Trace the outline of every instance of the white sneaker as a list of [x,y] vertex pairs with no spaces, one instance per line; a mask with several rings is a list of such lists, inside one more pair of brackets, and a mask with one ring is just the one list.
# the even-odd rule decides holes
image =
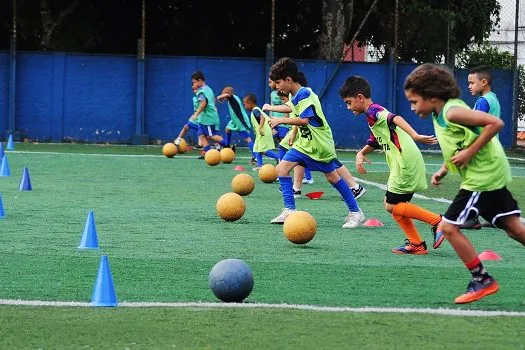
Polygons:
[[357,227],[364,221],[365,217],[364,213],[360,210],[359,212],[349,212],[349,213],[345,219],[344,223],[341,228],[353,228]]
[[271,221],[272,224],[284,224],[285,221],[288,216],[297,210],[293,209],[284,208],[281,213],[280,215],[273,219]]
[[303,184],[313,184],[314,182],[313,178],[309,179],[303,178],[302,181]]
[[178,146],[179,146],[180,142],[181,142],[181,138],[177,137],[175,141],[174,142],[175,145]]

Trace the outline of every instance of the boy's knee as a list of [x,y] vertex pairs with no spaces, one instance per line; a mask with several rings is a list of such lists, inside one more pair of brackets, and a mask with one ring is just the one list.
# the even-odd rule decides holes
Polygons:
[[442,220],[438,227],[438,231],[442,231],[445,236],[445,237],[449,237],[459,232],[459,227],[453,224],[443,221]]
[[329,183],[334,184],[338,182],[341,178],[340,177],[337,173],[338,172],[334,171],[330,173],[325,173],[325,177],[326,177]]
[[278,177],[287,176],[289,172],[287,172],[285,168],[283,163],[279,163],[276,167]]

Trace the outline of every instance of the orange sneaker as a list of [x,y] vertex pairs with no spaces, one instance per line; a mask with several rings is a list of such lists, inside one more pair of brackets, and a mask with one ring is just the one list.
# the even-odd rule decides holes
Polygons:
[[455,299],[455,304],[463,304],[473,302],[495,293],[499,290],[499,286],[496,280],[491,277],[487,277],[484,281],[480,281],[472,280],[469,284],[466,293],[459,296]]
[[391,249],[394,254],[408,254],[423,255],[428,253],[427,248],[425,241],[424,241],[419,244],[415,244],[411,243],[408,239],[405,239],[405,245],[395,248]]

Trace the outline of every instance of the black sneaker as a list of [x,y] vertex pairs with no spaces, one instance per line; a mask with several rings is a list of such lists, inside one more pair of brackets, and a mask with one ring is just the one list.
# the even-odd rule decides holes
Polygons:
[[236,152],[236,147],[234,144],[230,146],[230,147],[235,154]]
[[360,185],[357,186],[359,186],[357,190],[353,189],[351,189],[355,199],[359,199],[361,197],[366,193],[366,189]]
[[257,163],[257,162],[256,158],[252,156],[251,160],[251,164],[254,165],[258,164]]
[[477,230],[482,228],[482,226],[477,216],[473,219],[471,219],[466,221],[461,225],[460,226],[461,229],[475,229]]

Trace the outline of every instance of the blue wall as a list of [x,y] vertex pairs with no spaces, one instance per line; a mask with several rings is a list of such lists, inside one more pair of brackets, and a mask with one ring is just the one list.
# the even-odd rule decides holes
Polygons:
[[[17,64],[16,99],[16,129],[31,140],[127,143],[135,132],[137,81],[137,64],[134,57],[120,56],[79,55],[58,53],[19,53]],[[192,112],[190,74],[199,68],[205,73],[208,83],[217,95],[225,85],[233,85],[239,96],[255,92],[262,106],[267,84],[264,59],[207,58],[189,57],[152,57],[146,59],[145,88],[145,132],[152,141],[159,140],[163,142],[174,139]],[[343,63],[322,99],[324,111],[331,125],[338,148],[355,148],[363,145],[369,134],[364,116],[355,116],[347,110],[337,92],[347,76],[356,74],[366,77],[372,85],[374,101],[391,108],[396,107],[395,112],[406,118],[420,133],[433,134],[432,123],[428,120],[421,120],[412,112],[403,92],[403,81],[415,65],[398,64],[394,95],[396,101],[389,101],[390,71],[388,64],[363,63]],[[502,113],[506,126],[499,136],[505,146],[511,146],[513,141],[511,116],[512,110],[512,71],[495,71],[493,89],[499,97],[502,107]],[[305,72],[314,91],[321,92],[336,66],[334,62],[318,61],[299,61],[300,69]],[[8,98],[9,58],[7,53],[0,53],[0,138],[4,137],[8,127]],[[476,99],[468,94],[466,79],[468,73],[460,70],[456,74],[464,92],[462,97],[472,106]],[[219,105],[222,129],[227,124],[227,109],[225,105]]]

